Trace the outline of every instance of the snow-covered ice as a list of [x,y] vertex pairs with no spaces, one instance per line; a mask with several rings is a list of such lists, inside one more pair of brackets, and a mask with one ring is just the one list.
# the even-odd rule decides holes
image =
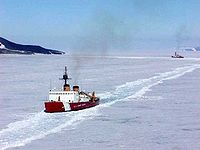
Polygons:
[[[0,97],[0,149],[52,149],[62,150],[67,149],[136,149],[140,150],[147,149],[200,149],[200,120],[199,116],[200,112],[199,91],[200,59],[196,58],[184,59],[175,59],[164,57],[137,57],[107,56],[103,57],[89,56],[48,56],[44,55],[30,56],[8,55],[2,55],[0,58],[0,88],[1,92]],[[43,112],[44,106],[43,104],[47,97],[50,86],[61,88],[62,84],[58,79],[62,77],[64,66],[68,66],[68,71],[72,79],[71,84],[79,84],[83,90],[90,91],[95,90],[97,94],[101,99],[101,105],[88,109],[75,112],[59,113],[48,114]]]

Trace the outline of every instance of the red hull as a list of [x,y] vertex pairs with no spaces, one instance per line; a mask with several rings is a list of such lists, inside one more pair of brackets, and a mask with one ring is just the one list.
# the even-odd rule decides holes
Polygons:
[[62,102],[60,102],[56,101],[58,102],[51,101],[53,102],[45,102],[45,112],[64,112],[65,110],[64,106]]
[[72,111],[75,111],[88,108],[93,107],[99,104],[99,100],[97,100],[93,102],[92,101],[86,102],[71,103],[70,102],[70,107]]
[[182,56],[170,56],[173,58],[185,58]]
[[[62,102],[54,101],[51,102],[50,100],[49,102],[45,102],[45,112],[53,113],[54,112],[64,112],[66,111],[64,106]],[[93,107],[99,104],[99,99],[95,100],[93,103],[92,101],[84,102],[69,103],[71,110],[71,111],[75,111],[84,109],[88,108]]]

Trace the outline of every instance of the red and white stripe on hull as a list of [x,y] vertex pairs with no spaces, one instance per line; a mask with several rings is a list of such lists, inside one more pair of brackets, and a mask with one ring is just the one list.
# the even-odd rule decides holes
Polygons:
[[93,102],[92,101],[84,102],[73,103],[69,103],[70,107],[72,111],[75,111],[88,108],[93,107],[99,104],[99,100],[97,100]]
[[67,110],[75,111],[88,108],[93,107],[99,104],[99,99],[97,99],[94,101],[80,102],[68,103],[70,107],[70,110],[69,108],[65,108],[66,106],[62,103],[64,102],[57,101],[53,101],[45,102],[45,112],[51,112],[49,113],[56,112],[60,112],[69,111]]

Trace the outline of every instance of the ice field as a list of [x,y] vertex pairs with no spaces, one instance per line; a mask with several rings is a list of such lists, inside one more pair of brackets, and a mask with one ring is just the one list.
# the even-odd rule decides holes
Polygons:
[[[136,150],[157,149],[161,150],[196,149],[200,149],[200,92],[200,59],[196,58],[173,59],[169,57],[150,57],[94,56],[71,56],[37,55],[33,56],[11,55],[0,55],[0,62],[0,149],[36,150],[34,149],[62,150],[71,149],[75,150],[79,149],[84,150],[109,150],[132,149]],[[70,85],[78,84],[85,91],[95,91],[101,100],[99,106],[75,112],[55,113],[44,113],[44,102],[48,97],[48,92],[50,88],[61,88],[64,82],[58,79],[62,77],[64,66],[68,66],[68,73],[71,78]]]

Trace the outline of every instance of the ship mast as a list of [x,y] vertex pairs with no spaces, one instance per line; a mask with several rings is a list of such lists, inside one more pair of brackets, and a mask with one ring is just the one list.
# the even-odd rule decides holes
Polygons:
[[66,81],[72,79],[68,77],[67,71],[67,67],[65,65],[65,72],[63,76],[62,80],[65,80],[65,85],[68,84],[68,81]]

